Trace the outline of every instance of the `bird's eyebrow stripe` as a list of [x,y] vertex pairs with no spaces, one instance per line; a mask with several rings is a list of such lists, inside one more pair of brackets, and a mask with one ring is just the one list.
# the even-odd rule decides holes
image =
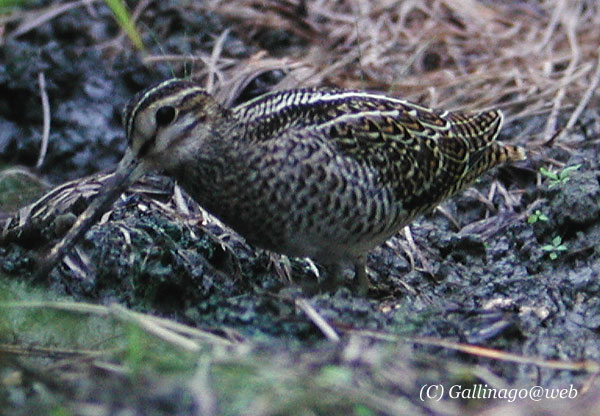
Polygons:
[[174,96],[177,99],[180,95],[179,102],[185,102],[191,96],[198,94],[207,94],[204,89],[191,81],[187,81],[182,79],[170,79],[146,90],[141,96],[134,98],[135,104],[131,109],[126,116],[127,125],[126,130],[127,137],[130,138],[133,131],[135,117],[139,112],[143,111],[151,105],[165,98],[172,100]]

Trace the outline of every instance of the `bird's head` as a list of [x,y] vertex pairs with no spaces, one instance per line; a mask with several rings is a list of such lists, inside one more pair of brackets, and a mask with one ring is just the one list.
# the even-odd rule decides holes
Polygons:
[[215,137],[216,131],[225,121],[228,111],[221,106],[196,82],[180,79],[170,79],[138,93],[126,106],[123,113],[123,121],[128,143],[127,153],[120,164],[136,162],[144,166],[145,170],[169,170],[200,154],[207,141]]

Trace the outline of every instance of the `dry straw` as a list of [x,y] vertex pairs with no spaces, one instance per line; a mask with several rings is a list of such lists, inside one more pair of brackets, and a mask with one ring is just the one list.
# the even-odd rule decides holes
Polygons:
[[585,108],[598,100],[595,90],[600,78],[599,46],[600,42],[600,5],[593,1],[569,1],[565,0],[492,2],[472,0],[340,1],[335,0],[295,1],[211,0],[196,7],[214,12],[234,22],[235,33],[251,42],[260,31],[282,30],[295,34],[301,42],[282,58],[263,51],[240,65],[211,57],[213,64],[210,70],[220,73],[216,78],[224,80],[224,89],[231,94],[231,85],[257,73],[279,67],[288,73],[279,87],[302,85],[329,85],[380,91],[435,107],[451,109],[475,109],[499,107],[506,111],[509,121],[540,114],[546,116],[545,128],[537,133],[537,139],[547,141],[563,130],[559,115],[568,114],[571,119],[567,127],[573,127]]

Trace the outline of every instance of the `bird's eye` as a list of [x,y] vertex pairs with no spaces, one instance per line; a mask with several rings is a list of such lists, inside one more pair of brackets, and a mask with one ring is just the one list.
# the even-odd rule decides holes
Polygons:
[[155,115],[157,126],[162,127],[166,126],[173,122],[175,118],[176,114],[175,108],[171,106],[163,106],[158,109]]

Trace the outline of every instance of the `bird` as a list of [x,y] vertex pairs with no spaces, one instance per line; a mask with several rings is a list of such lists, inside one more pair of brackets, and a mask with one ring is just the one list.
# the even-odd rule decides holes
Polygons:
[[[251,245],[293,257],[308,257],[336,273],[353,266],[357,290],[366,294],[370,284],[366,269],[367,254],[413,220],[455,194],[496,165],[527,159],[523,147],[501,143],[497,138],[503,123],[503,113],[498,110],[471,112],[435,110],[400,99],[366,91],[316,87],[269,92],[233,107],[222,106],[199,82],[187,79],[173,78],[154,85],[136,94],[123,109],[123,119],[127,148],[114,174],[96,198],[80,216],[64,238],[53,247],[37,274],[46,275],[65,254],[129,186],[148,172],[158,171],[170,176],[201,206],[246,239]],[[330,279],[323,285],[336,287],[337,282]]]

